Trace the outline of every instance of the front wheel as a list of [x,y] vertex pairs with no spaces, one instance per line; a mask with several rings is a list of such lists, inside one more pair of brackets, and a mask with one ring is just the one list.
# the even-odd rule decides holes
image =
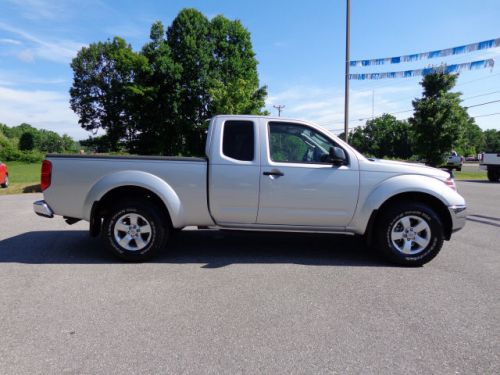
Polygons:
[[106,244],[110,251],[122,259],[129,261],[141,261],[148,260],[165,247],[169,233],[169,228],[168,221],[158,211],[153,205],[148,202],[139,201],[141,202],[132,202],[114,207],[104,221],[102,233]]
[[425,205],[416,203],[410,204],[404,204],[392,205],[382,213],[378,226],[378,236],[377,240],[379,250],[386,259],[393,263],[406,266],[420,266],[432,260],[439,252],[443,244],[444,238],[442,224],[438,215],[429,207]]
[[5,182],[0,185],[2,188],[8,188],[9,184],[9,179],[8,175],[6,175],[4,181]]

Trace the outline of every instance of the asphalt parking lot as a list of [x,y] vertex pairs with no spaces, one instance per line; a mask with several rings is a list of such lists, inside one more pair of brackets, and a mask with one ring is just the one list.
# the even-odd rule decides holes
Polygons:
[[60,217],[49,221],[32,214],[31,204],[40,194],[0,197],[0,374],[107,373],[292,373],[499,374],[500,367],[500,185],[486,182],[458,182],[459,191],[467,198],[470,215],[465,229],[455,234],[435,260],[421,268],[411,269],[391,266],[380,261],[355,238],[321,235],[223,233],[208,231],[182,231],[173,241],[171,250],[152,263],[136,264],[121,263],[102,250],[98,239],[89,238],[85,222],[67,226]]

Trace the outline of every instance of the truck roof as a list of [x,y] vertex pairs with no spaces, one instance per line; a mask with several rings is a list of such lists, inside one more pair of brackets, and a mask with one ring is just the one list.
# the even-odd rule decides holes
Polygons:
[[263,115],[229,115],[223,114],[225,115],[217,115],[212,117],[213,119],[222,118],[228,118],[235,119],[242,118],[240,119],[260,118],[264,118],[268,120],[290,121],[303,122],[310,122],[307,120],[294,118],[284,117],[269,116]]

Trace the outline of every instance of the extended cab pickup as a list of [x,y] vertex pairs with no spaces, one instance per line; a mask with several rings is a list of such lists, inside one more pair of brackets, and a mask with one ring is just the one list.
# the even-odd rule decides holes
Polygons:
[[205,158],[117,156],[48,155],[42,166],[41,184],[45,200],[34,202],[34,211],[41,216],[50,217],[61,215],[71,224],[81,219],[89,221],[91,235],[102,235],[107,247],[121,258],[128,260],[143,260],[149,258],[165,246],[173,230],[189,226],[197,226],[236,230],[340,233],[362,235],[389,260],[403,265],[421,265],[431,260],[440,250],[444,240],[449,240],[453,232],[465,225],[465,201],[457,192],[453,179],[444,171],[415,164],[369,159],[326,130],[309,122],[260,116],[235,116],[223,115],[211,119],[207,136]]

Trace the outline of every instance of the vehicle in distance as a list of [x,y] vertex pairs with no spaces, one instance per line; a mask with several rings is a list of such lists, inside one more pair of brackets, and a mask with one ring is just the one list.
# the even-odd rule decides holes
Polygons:
[[0,160],[0,187],[3,188],[7,188],[9,185],[9,180],[8,169],[5,163],[2,163]]
[[41,185],[45,200],[34,202],[34,212],[43,216],[62,215],[69,224],[82,219],[90,222],[90,233],[95,236],[100,233],[109,249],[124,260],[139,261],[148,259],[163,248],[173,231],[188,226],[211,227],[228,230],[274,231],[337,233],[362,235],[390,261],[405,265],[421,265],[435,257],[441,249],[444,240],[449,240],[453,232],[464,226],[466,205],[463,197],[457,193],[455,183],[446,171],[419,165],[366,158],[350,146],[323,128],[305,121],[259,116],[234,116],[224,115],[211,118],[207,135],[205,158],[60,155],[48,155],[42,166]]
[[454,151],[453,151],[450,156],[448,156],[445,167],[450,170],[454,169],[460,172],[464,163],[465,159],[464,157],[459,155]]
[[490,182],[496,182],[500,180],[500,152],[496,153],[483,153],[480,164],[480,169],[487,170],[487,175]]

